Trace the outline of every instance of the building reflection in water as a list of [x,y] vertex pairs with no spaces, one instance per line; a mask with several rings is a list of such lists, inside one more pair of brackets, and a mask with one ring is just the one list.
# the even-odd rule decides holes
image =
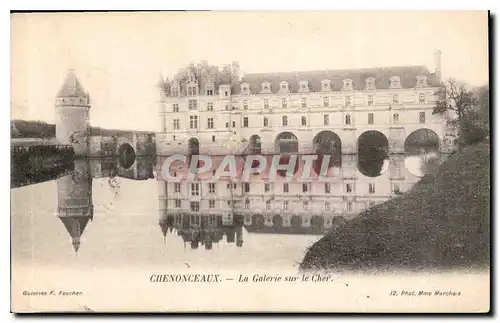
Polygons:
[[[229,243],[234,242],[234,231],[238,246],[243,245],[242,224],[249,233],[297,234],[314,234],[319,235],[357,215],[363,211],[403,193],[420,180],[426,156],[395,154],[389,155],[383,151],[364,158],[359,155],[347,155],[337,156],[328,173],[334,176],[326,181],[268,181],[267,176],[257,175],[251,176],[248,182],[221,180],[212,182],[201,174],[198,179],[188,180],[181,174],[172,180],[158,180],[160,224],[164,237],[175,229],[180,237],[194,249],[199,247],[200,242],[209,250],[214,242],[219,242],[225,234]],[[446,155],[442,154],[439,157],[441,162]],[[217,162],[213,163],[213,168],[217,168]],[[213,174],[213,169],[206,172]],[[435,151],[433,156],[439,156]],[[301,174],[300,167],[297,173]]]
[[70,236],[73,247],[76,253],[80,249],[81,239],[85,229],[92,220],[94,216],[94,206],[92,200],[92,184],[93,178],[97,178],[108,177],[112,178],[116,176],[136,180],[144,180],[153,178],[154,160],[150,158],[137,158],[129,168],[122,167],[117,159],[108,158],[110,159],[83,159],[75,160],[74,165],[74,169],[71,174],[60,178],[56,180],[57,187],[58,209],[58,216]]

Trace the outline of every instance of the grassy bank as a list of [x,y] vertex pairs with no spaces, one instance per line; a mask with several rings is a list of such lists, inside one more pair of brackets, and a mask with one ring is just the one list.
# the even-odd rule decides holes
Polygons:
[[363,212],[357,217],[334,229],[309,248],[301,264],[301,270],[318,269],[349,269],[353,270],[398,268],[405,269],[421,269],[426,268],[447,269],[468,267],[475,268],[489,266],[490,236],[490,143],[481,143],[474,146],[467,147],[451,157],[438,168],[435,174],[427,175],[407,193]]

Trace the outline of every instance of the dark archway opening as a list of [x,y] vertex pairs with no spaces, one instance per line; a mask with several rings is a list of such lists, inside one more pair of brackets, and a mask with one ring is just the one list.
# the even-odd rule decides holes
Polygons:
[[431,152],[435,152],[439,151],[439,138],[437,134],[433,131],[429,129],[423,128],[417,130],[413,132],[405,139],[404,148],[406,154],[411,155],[419,155]]
[[315,160],[313,164],[314,171],[319,175],[323,161],[325,155],[329,155],[330,159],[328,164],[328,168],[335,167],[341,168],[342,153],[341,150],[342,143],[340,137],[335,133],[331,131],[322,131],[316,135],[313,139],[313,148],[314,152],[318,155],[318,159]]
[[273,227],[276,228],[282,228],[283,226],[283,220],[281,216],[282,215],[275,215],[273,218]]
[[311,219],[311,227],[312,227],[314,232],[319,233],[323,232],[324,230],[324,226],[325,220],[323,216],[313,216]]
[[370,177],[376,177],[381,175],[384,169],[384,163],[388,162],[389,152],[389,143],[387,137],[382,133],[378,131],[367,131],[360,135],[358,139],[358,170],[364,175]]
[[[290,155],[297,155],[296,160],[295,167],[293,173],[296,174],[299,168],[298,147],[298,139],[293,133],[289,132],[282,132],[276,137],[275,142],[275,147],[276,151],[280,154],[279,164],[284,165],[289,164],[290,160]],[[284,177],[286,176],[286,170],[278,170],[277,172],[279,176]]]
[[134,164],[136,157],[135,151],[131,145],[127,143],[124,143],[119,147],[118,152],[118,158],[119,164],[122,168],[127,169],[131,167]]
[[202,165],[202,162],[198,160],[199,150],[199,145],[200,147],[199,140],[196,138],[190,138],[188,142],[188,156],[187,161],[188,167],[190,167],[192,158],[196,158],[197,161],[198,159],[197,166],[199,169]]
[[295,229],[300,229],[302,225],[302,220],[300,216],[296,215],[293,215],[291,219],[291,227]]
[[264,225],[265,220],[263,215],[261,214],[256,214],[252,215],[252,226],[257,228],[261,228],[265,226]]

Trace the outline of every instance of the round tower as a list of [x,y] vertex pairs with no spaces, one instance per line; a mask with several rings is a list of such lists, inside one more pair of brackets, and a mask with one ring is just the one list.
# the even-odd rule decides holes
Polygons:
[[92,179],[90,171],[90,167],[88,161],[80,160],[75,160],[75,168],[71,175],[57,179],[58,216],[63,223],[71,238],[75,253],[80,249],[80,239],[88,222],[93,219],[92,188]]
[[69,70],[62,86],[57,94],[55,102],[56,118],[56,138],[58,142],[62,144],[73,145],[76,156],[86,156],[89,152],[90,128],[89,120],[90,108],[90,98],[88,92],[85,92],[75,74],[74,70]]

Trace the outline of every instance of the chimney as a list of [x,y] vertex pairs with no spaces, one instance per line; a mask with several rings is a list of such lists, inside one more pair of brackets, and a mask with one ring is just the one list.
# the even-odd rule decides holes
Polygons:
[[439,81],[441,81],[441,72],[442,74],[441,65],[441,52],[440,50],[436,50],[434,55],[435,65],[435,74]]
[[235,77],[238,82],[240,81],[240,67],[239,62],[235,61],[233,61],[232,64],[232,73],[234,77]]

